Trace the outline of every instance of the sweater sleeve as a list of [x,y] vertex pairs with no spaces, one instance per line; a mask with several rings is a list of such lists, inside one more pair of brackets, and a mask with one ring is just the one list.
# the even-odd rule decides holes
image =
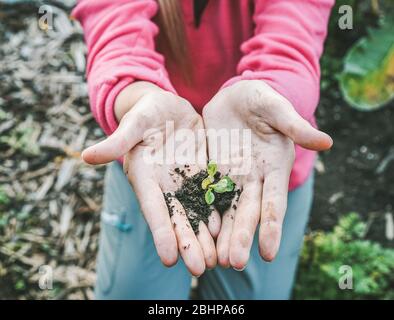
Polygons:
[[224,88],[240,80],[263,80],[292,103],[299,114],[307,120],[311,120],[319,100],[320,71],[319,60],[323,50],[323,45],[327,32],[328,19],[335,0],[254,0],[254,17],[255,29],[254,36],[242,44],[241,49],[243,55],[237,68],[237,75],[225,83]]
[[158,28],[151,20],[158,10],[157,2],[153,0],[116,0],[80,0],[71,15],[81,22],[84,32],[85,41],[88,49],[87,66],[86,74],[88,79],[88,85],[91,108],[95,118],[106,134],[111,134],[118,126],[114,113],[114,101],[121,90],[136,80],[141,80],[151,82],[168,91],[175,92],[164,66],[164,57],[155,51],[155,43],[154,39],[158,32]]

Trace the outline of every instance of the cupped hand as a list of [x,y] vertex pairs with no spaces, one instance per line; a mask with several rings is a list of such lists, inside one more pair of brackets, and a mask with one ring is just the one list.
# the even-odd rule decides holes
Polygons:
[[[175,138],[178,131],[183,130],[194,133],[203,128],[203,123],[201,118],[187,101],[173,94],[160,89],[142,95],[130,109],[122,115],[118,129],[110,136],[103,141],[86,149],[82,156],[85,162],[92,164],[104,164],[120,158],[124,156],[124,171],[128,178],[139,201],[142,212],[150,228],[158,254],[164,265],[170,266],[175,264],[180,253],[187,267],[192,274],[198,276],[202,274],[206,267],[212,268],[216,265],[217,259],[215,244],[213,238],[217,236],[220,228],[220,216],[215,212],[211,215],[208,226],[200,222],[198,235],[194,233],[182,206],[176,199],[172,199],[173,215],[170,217],[163,193],[175,192],[182,184],[182,178],[173,171],[180,166],[176,153],[174,157],[170,156],[179,145]],[[196,143],[192,146],[195,157],[187,158],[182,157],[182,163],[190,164],[188,174],[192,175],[201,170],[206,163],[206,139],[194,139]]]
[[[244,80],[222,90],[205,106],[203,113],[203,120],[207,130],[213,129],[217,132],[221,130],[240,130],[249,129],[251,139],[250,146],[238,145],[239,140],[230,141],[230,147],[217,150],[213,150],[218,144],[208,134],[208,149],[209,157],[217,161],[220,172],[228,172],[238,186],[242,190],[237,205],[232,207],[223,215],[221,229],[217,239],[217,245],[218,263],[226,268],[230,266],[241,271],[247,264],[256,228],[260,223],[259,232],[259,248],[260,254],[265,261],[272,261],[278,252],[282,231],[282,225],[286,211],[289,179],[295,156],[294,142],[307,149],[319,151],[329,149],[332,145],[332,139],[326,134],[314,128],[296,112],[290,102],[262,81],[252,80]],[[232,154],[237,148],[243,152],[242,161],[242,167],[249,163],[249,168],[241,174],[231,174],[241,167],[239,161],[231,162]],[[224,165],[222,159],[226,159],[222,152],[228,152],[230,156],[230,162]]]

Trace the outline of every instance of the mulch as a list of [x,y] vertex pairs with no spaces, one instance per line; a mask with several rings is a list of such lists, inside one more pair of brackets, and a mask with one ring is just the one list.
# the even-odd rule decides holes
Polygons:
[[[95,279],[95,261],[97,249],[104,167],[93,168],[81,163],[80,154],[82,149],[103,138],[103,133],[94,122],[88,105],[87,88],[84,74],[86,49],[83,42],[82,30],[77,22],[70,20],[68,15],[73,1],[62,1],[60,6],[53,6],[53,29],[45,31],[38,27],[38,1],[18,1],[17,5],[0,1],[0,240],[0,298],[36,299],[57,298],[89,299],[93,297],[92,289]],[[50,265],[53,275],[53,290],[42,290],[38,287],[43,270],[42,265]]]

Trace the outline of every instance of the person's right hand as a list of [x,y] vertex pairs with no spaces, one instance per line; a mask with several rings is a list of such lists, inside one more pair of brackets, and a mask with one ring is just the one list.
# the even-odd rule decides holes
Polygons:
[[[90,164],[105,164],[120,158],[125,155],[124,160],[124,171],[127,176],[140,203],[140,207],[152,233],[155,245],[159,256],[164,265],[173,266],[177,261],[179,251],[187,267],[192,274],[198,276],[204,272],[206,267],[213,268],[217,262],[215,244],[213,238],[218,235],[220,228],[220,217],[215,211],[210,217],[208,226],[200,222],[198,236],[195,235],[182,206],[176,199],[172,197],[172,203],[175,207],[174,214],[170,217],[163,193],[174,192],[179,188],[182,182],[181,177],[174,173],[174,168],[179,167],[179,163],[158,163],[146,161],[146,154],[163,152],[164,156],[172,150],[171,141],[175,141],[174,136],[178,130],[187,129],[194,133],[203,128],[202,118],[186,100],[166,91],[157,88],[142,95],[121,117],[118,129],[110,136],[103,141],[84,150],[82,156],[84,161]],[[195,159],[190,159],[188,175],[192,175],[203,169],[206,164],[206,142],[204,136],[203,139],[194,139],[195,147]],[[166,124],[169,120],[173,123],[173,132],[166,137]],[[198,154],[200,162],[196,162]],[[165,139],[157,139],[161,136]]]

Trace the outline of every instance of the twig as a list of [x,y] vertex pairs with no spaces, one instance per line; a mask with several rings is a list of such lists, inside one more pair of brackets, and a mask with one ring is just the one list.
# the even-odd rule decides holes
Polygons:
[[387,167],[390,163],[390,162],[394,160],[394,148],[391,148],[387,156],[381,161],[376,170],[377,175],[378,174],[382,174],[385,171]]

